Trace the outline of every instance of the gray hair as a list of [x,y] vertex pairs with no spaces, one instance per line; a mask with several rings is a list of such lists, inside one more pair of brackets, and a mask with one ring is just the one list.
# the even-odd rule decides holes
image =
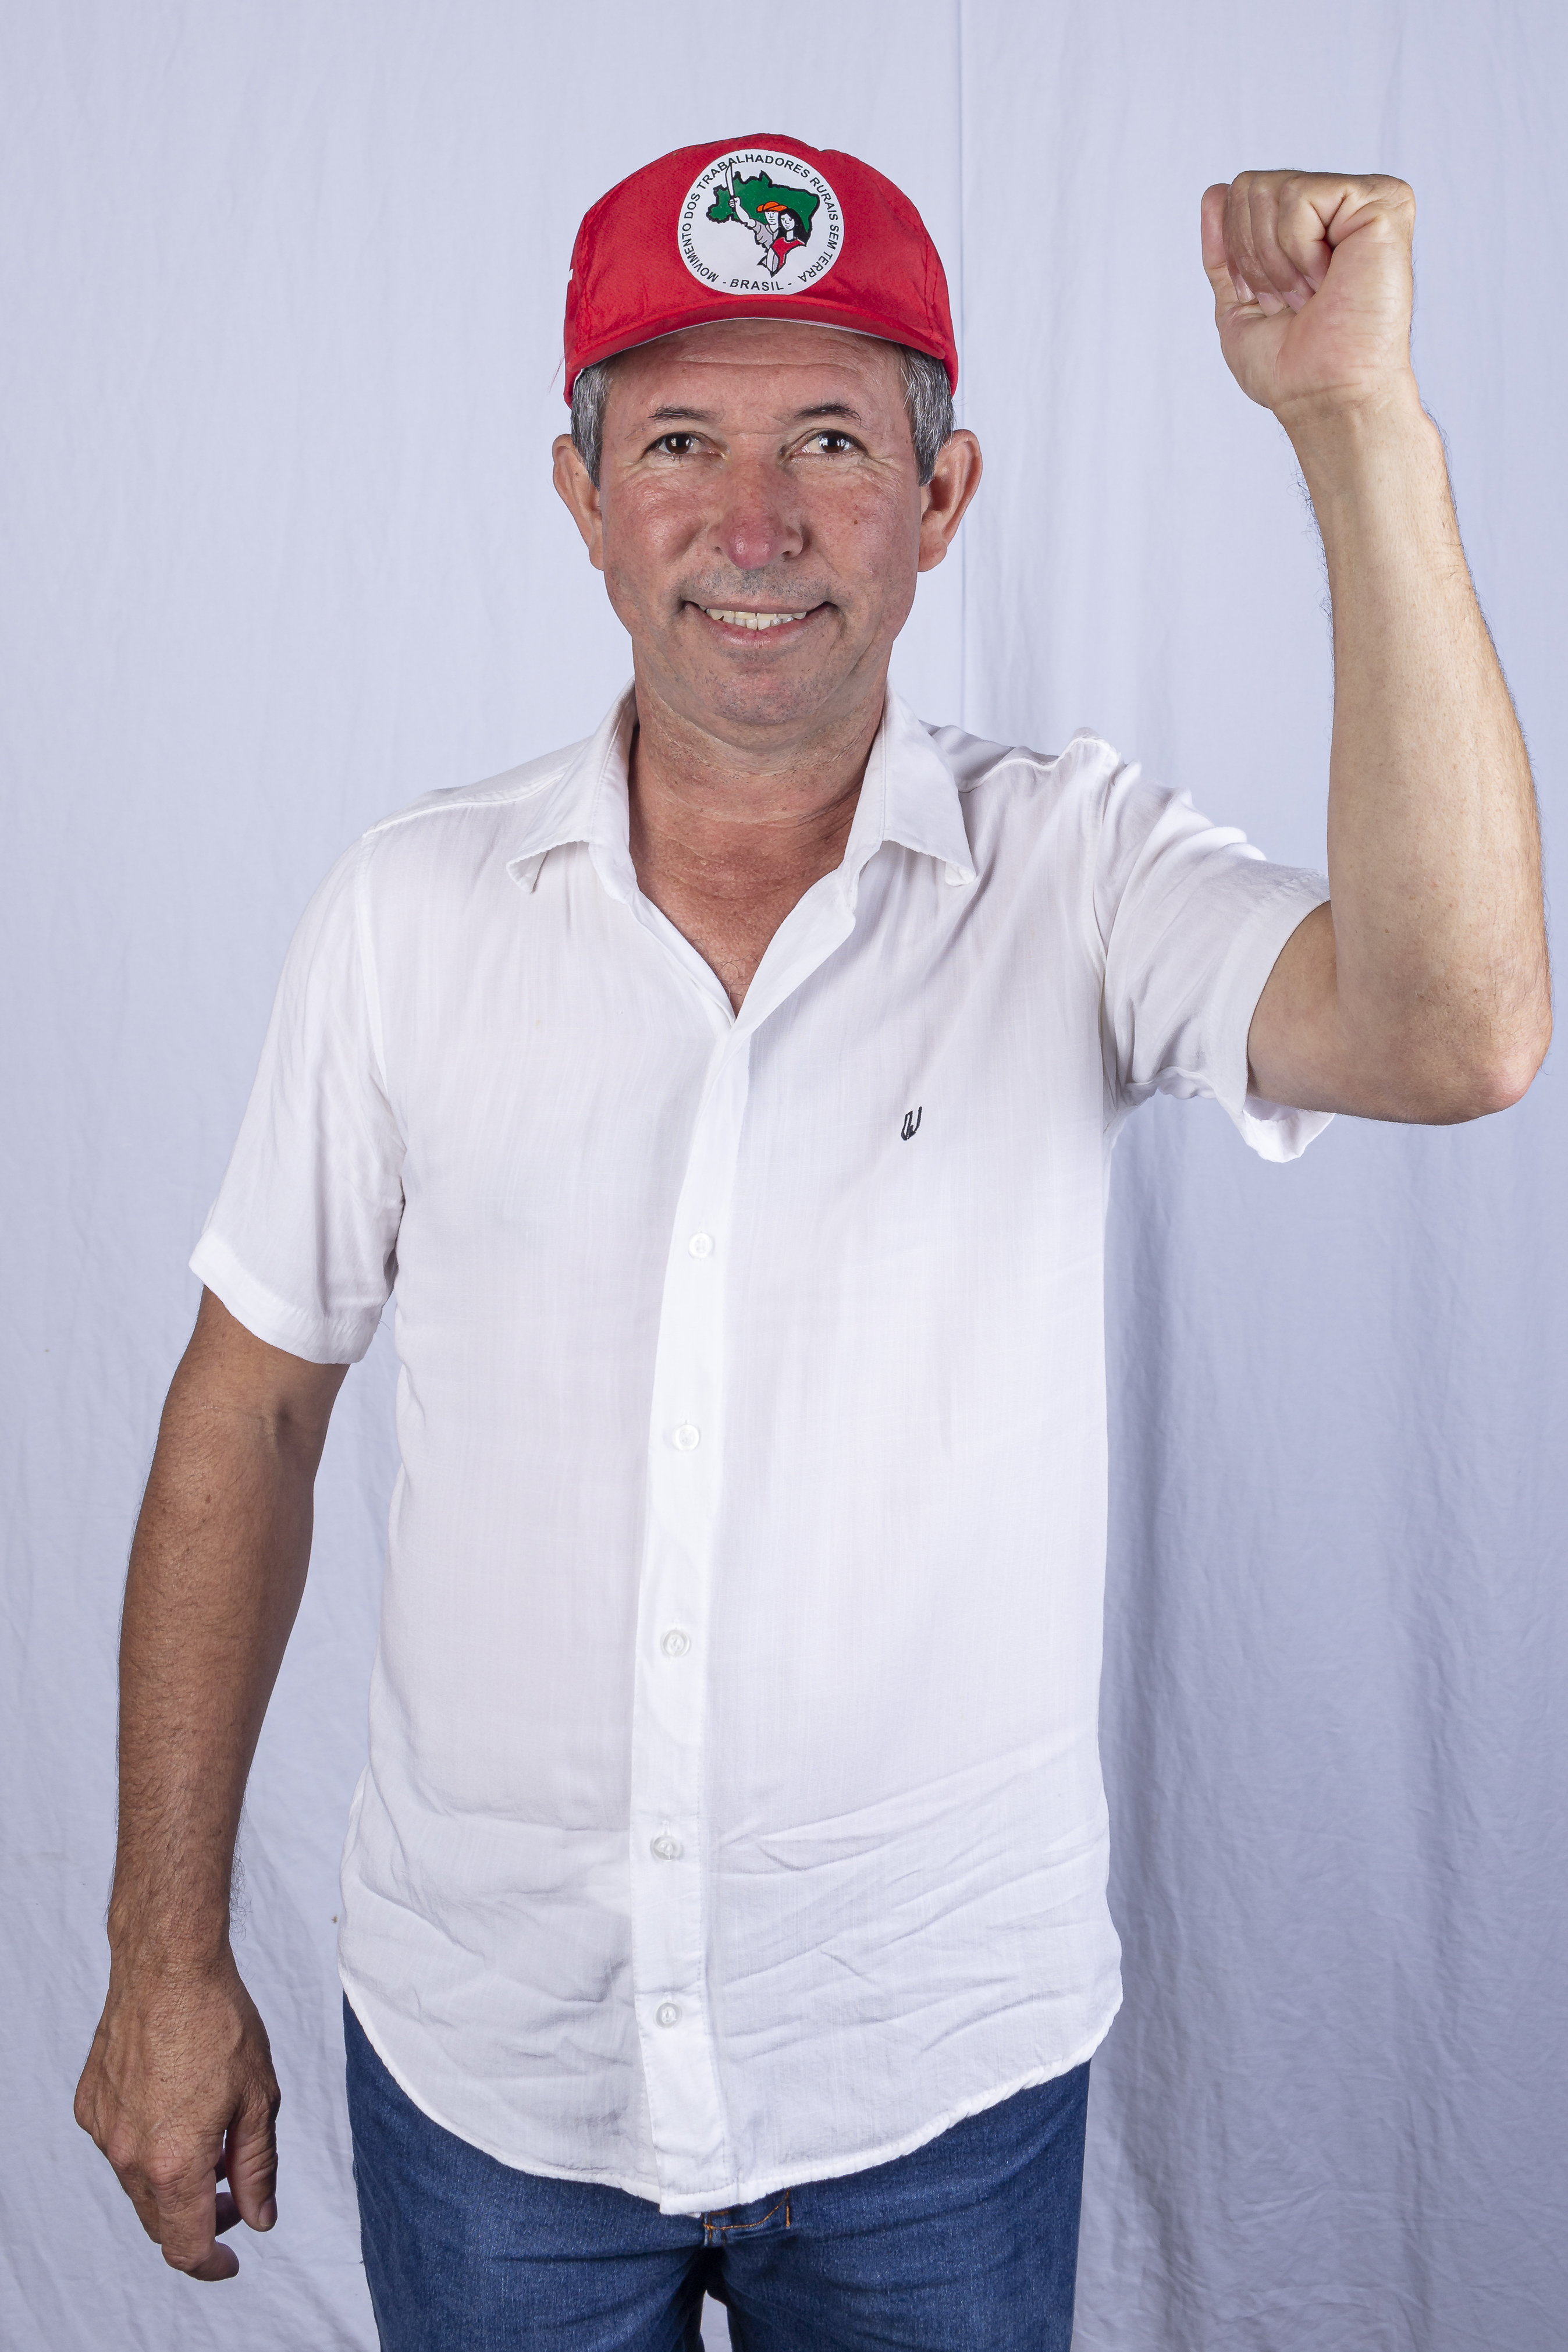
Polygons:
[[[905,346],[898,346],[904,401],[921,484],[930,481],[939,452],[954,430],[954,404],[943,362]],[[600,478],[604,415],[615,355],[580,369],[573,385],[570,430],[573,445],[596,488]]]

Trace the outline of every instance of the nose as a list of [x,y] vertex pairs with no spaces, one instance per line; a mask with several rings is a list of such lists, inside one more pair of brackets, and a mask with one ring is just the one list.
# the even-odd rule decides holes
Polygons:
[[728,562],[741,572],[758,572],[803,551],[805,535],[789,472],[773,458],[732,456],[719,474],[719,503],[712,524],[712,541]]

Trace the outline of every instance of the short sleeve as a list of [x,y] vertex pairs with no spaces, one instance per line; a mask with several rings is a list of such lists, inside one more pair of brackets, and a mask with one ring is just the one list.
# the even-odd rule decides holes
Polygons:
[[1105,957],[1102,1027],[1111,1126],[1155,1092],[1212,1097],[1222,1105],[1246,1142],[1264,1159],[1281,1162],[1298,1157],[1333,1115],[1278,1105],[1248,1093],[1247,1041],[1255,1007],[1282,947],[1301,920],[1329,896],[1328,882],[1316,873],[1269,864],[1239,831],[1215,825],[1192,807],[1189,796],[1152,785],[1135,766],[1119,766],[1105,787],[1095,871],[1095,919]]
[[403,1147],[382,1080],[374,1006],[361,948],[361,904],[369,845],[361,844],[340,861],[312,898],[289,948],[253,1089],[226,1174],[190,1263],[201,1280],[249,1330],[270,1344],[314,1362],[356,1362],[369,1348],[392,1287],[401,1213]]

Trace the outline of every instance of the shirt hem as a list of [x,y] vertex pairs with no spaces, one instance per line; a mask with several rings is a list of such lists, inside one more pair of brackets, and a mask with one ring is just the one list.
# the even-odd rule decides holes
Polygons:
[[804,2158],[787,2171],[765,2171],[715,2185],[709,2190],[664,2193],[657,2180],[601,2167],[573,2167],[516,2156],[494,2142],[460,2128],[417,2091],[389,2053],[340,1960],[339,1980],[361,2029],[400,2089],[430,2122],[509,2168],[535,2177],[610,2187],[656,2204],[661,2212],[675,2216],[698,2214],[821,2181],[842,2179],[911,2154],[959,2124],[1026,2090],[1060,2078],[1091,2059],[1103,2042],[1123,2002],[1121,1984],[1101,2020],[1087,2036],[1061,2059],[1036,2067],[956,2105],[907,2134],[862,2152],[834,2158]]
[[1061,2059],[1029,2070],[946,2110],[935,2120],[867,2151],[831,2160],[808,2158],[788,2171],[761,2172],[725,2186],[715,2194],[661,2200],[660,2210],[673,2214],[701,2212],[725,2203],[745,2203],[787,2189],[848,2177],[913,2153],[962,2122],[985,2112],[1021,2092],[1061,2078],[1092,2057],[1105,2037],[1122,2003],[1121,1989],[1097,2028]]

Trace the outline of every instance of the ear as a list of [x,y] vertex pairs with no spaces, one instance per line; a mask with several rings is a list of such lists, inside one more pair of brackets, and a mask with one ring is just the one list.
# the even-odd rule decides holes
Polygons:
[[556,489],[572,515],[594,568],[603,571],[602,550],[603,523],[600,495],[569,434],[559,436],[553,444],[553,478]]
[[943,562],[964,515],[980,483],[983,461],[977,438],[966,428],[958,428],[950,436],[938,455],[931,481],[924,487],[917,570],[924,572]]

